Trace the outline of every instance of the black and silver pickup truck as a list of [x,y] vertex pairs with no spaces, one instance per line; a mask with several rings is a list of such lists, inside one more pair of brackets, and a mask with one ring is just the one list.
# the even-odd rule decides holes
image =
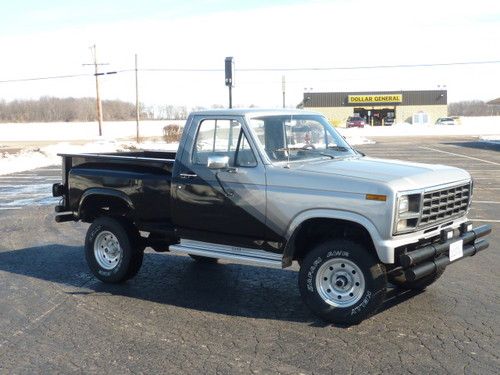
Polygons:
[[483,237],[492,231],[489,225],[475,227],[466,217],[472,200],[473,182],[467,171],[452,167],[370,158],[357,151],[319,114],[297,110],[218,110],[192,113],[187,120],[177,152],[148,151],[100,154],[62,154],[62,182],[53,185],[53,196],[62,198],[56,209],[56,222],[79,221],[91,223],[85,239],[85,255],[92,273],[103,282],[117,283],[132,278],[140,269],[145,248],[188,254],[196,261],[215,262],[219,259],[283,268],[291,266],[294,260],[299,264],[299,290],[307,306],[318,316],[328,321],[349,324],[363,320],[376,310],[384,300],[389,283],[406,289],[424,289],[438,279],[449,264],[473,255],[489,246]]

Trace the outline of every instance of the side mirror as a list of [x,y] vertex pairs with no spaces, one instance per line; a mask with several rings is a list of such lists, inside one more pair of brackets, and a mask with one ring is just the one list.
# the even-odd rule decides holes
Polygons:
[[214,170],[218,169],[222,169],[229,168],[229,156],[209,156],[207,162],[207,167],[210,169],[214,169]]

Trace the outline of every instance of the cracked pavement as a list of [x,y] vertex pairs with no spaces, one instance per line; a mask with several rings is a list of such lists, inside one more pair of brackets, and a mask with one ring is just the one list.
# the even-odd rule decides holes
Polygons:
[[[473,257],[451,265],[440,279],[425,292],[396,295],[387,301],[379,313],[358,325],[347,327],[328,325],[312,316],[302,303],[298,292],[296,269],[280,270],[227,263],[199,264],[184,256],[146,252],[143,266],[137,277],[123,285],[104,285],[90,274],[85,263],[82,246],[87,225],[71,223],[55,224],[51,205],[0,211],[1,240],[0,246],[0,373],[30,374],[35,373],[191,373],[216,374],[257,373],[264,374],[405,373],[500,374],[500,350],[499,265],[500,223],[492,222],[493,232],[489,237],[490,248]],[[454,165],[470,170],[476,181],[474,200],[488,202],[499,200],[500,150],[446,140],[380,139],[378,144],[359,147],[369,155]],[[500,204],[473,204],[469,217],[500,221]],[[499,165],[422,149],[420,145],[491,161]]]

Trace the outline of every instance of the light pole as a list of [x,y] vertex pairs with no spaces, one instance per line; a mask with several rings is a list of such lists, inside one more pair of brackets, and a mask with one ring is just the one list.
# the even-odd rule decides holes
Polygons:
[[285,101],[286,93],[286,86],[285,75],[283,75],[282,78],[282,87],[283,103],[283,107],[284,109],[286,105]]
[[228,87],[229,91],[229,108],[232,108],[232,89],[234,86],[234,80],[233,76],[234,66],[234,61],[233,57],[226,57],[225,60],[225,85]]
[[135,55],[135,76],[136,96],[136,141],[138,144],[140,140],[139,131],[139,119],[140,115],[139,106],[139,99],[138,78],[138,57],[136,53]]

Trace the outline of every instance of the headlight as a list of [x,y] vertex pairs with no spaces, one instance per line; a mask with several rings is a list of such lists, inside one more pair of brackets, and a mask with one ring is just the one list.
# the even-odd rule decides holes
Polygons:
[[400,214],[409,211],[409,200],[407,195],[405,196],[401,196],[398,203],[398,213]]
[[398,234],[411,231],[417,227],[420,214],[421,193],[417,193],[413,194],[399,195],[397,202],[397,206],[394,229],[394,233]]

